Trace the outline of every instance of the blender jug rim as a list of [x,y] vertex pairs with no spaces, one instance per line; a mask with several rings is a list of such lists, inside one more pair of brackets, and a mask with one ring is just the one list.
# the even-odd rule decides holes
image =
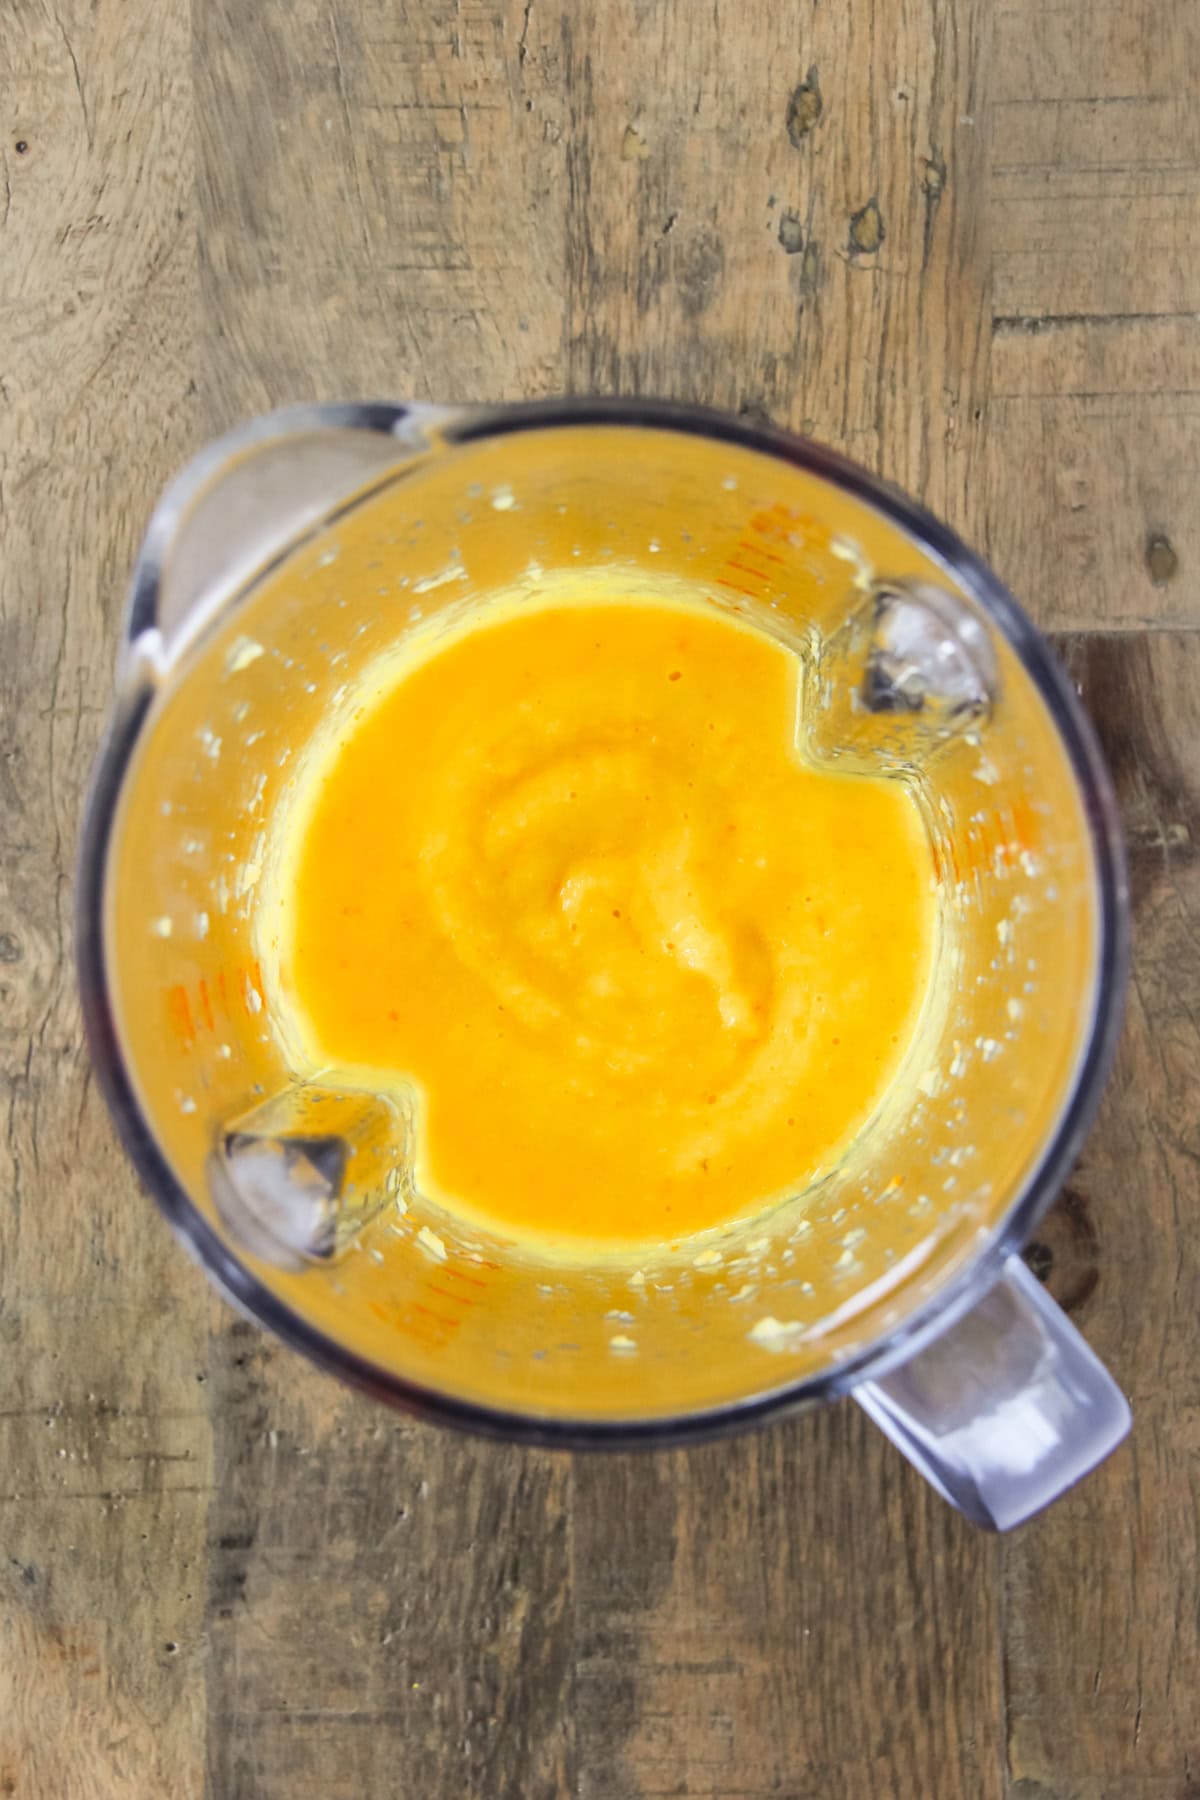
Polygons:
[[[169,484],[152,515],[133,575],[123,640],[131,653],[86,801],[76,889],[76,961],[84,1022],[95,1071],[125,1151],[178,1239],[235,1307],[323,1369],[371,1396],[417,1416],[509,1441],[576,1449],[674,1444],[722,1437],[771,1417],[818,1405],[908,1360],[975,1305],[1051,1203],[1070,1169],[1095,1115],[1119,1036],[1130,954],[1127,866],[1116,798],[1090,720],[1049,644],[999,578],[951,529],[900,489],[827,447],[777,427],[666,399],[567,398],[446,408],[383,402],[304,404],[261,415],[208,444]],[[389,1372],[312,1327],[231,1254],[175,1176],[141,1108],[121,1050],[110,990],[103,926],[109,850],[124,780],[155,697],[157,654],[138,655],[139,643],[157,638],[157,603],[166,551],[188,508],[228,461],[262,445],[309,433],[346,430],[396,437],[426,421],[436,430],[428,451],[521,431],[586,426],[645,428],[708,438],[773,457],[826,481],[884,516],[945,568],[987,615],[1021,660],[1067,753],[1085,811],[1097,890],[1097,957],[1088,1033],[1058,1119],[1026,1181],[977,1253],[905,1317],[843,1362],[730,1402],[680,1415],[623,1419],[558,1417],[487,1406]],[[365,496],[359,488],[343,506],[336,497],[319,520],[288,543],[284,556]],[[223,617],[281,557],[275,554],[208,617]],[[390,479],[386,474],[364,490],[374,493]],[[189,635],[184,660],[199,640]]]

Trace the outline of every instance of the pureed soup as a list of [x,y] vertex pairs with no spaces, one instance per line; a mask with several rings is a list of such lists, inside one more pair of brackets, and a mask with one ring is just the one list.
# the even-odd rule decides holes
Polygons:
[[917,798],[901,780],[836,774],[805,759],[800,652],[670,585],[615,573],[542,581],[537,593],[500,594],[372,663],[314,745],[271,850],[262,948],[277,1020],[298,1061],[346,1085],[406,1095],[416,1118],[414,1186],[447,1212],[547,1258],[631,1257],[794,1200],[838,1164],[865,1126],[915,1078],[914,1044],[928,1010],[937,933],[933,852]]

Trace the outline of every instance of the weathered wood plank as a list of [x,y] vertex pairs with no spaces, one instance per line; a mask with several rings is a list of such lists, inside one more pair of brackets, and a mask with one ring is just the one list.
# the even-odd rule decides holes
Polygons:
[[1042,625],[1060,628],[1200,624],[1200,550],[1193,497],[1200,474],[1196,353],[1200,308],[1200,133],[1193,98],[1200,71],[1200,13],[1189,0],[1148,8],[1107,0],[1095,6],[1036,6],[1023,1],[997,10],[994,39],[992,158],[986,199],[992,216],[993,328],[986,548]]
[[[567,20],[570,133],[569,379],[575,388],[663,393],[772,417],[824,438],[909,486],[977,537],[984,521],[982,426],[986,401],[990,262],[982,207],[988,40],[983,10],[903,1],[883,10],[782,8],[757,0],[733,10],[611,3]],[[667,1459],[584,1462],[576,1471],[577,1734],[581,1794],[591,1800],[666,1793],[756,1800],[769,1794],[1000,1795],[1002,1762],[994,1547],[943,1508],[850,1408],[728,1445]]]
[[1009,1767],[1018,1794],[1191,1794],[1200,1776],[1200,1631],[1192,1575],[1200,1560],[1200,1385],[1195,1356],[1196,1319],[1200,1316],[1200,1105],[1194,1077],[1200,1053],[1200,966],[1195,952],[1200,905],[1200,635],[1159,633],[1064,639],[1069,666],[1098,721],[1127,824],[1135,909],[1134,976],[1124,1038],[1101,1118],[1060,1206],[1043,1227],[1031,1259],[1130,1394],[1135,1420],[1132,1441],[1066,1501],[1004,1547],[1005,1664]]
[[80,799],[110,691],[116,619],[136,542],[154,493],[194,442],[190,51],[186,6],[131,0],[7,8],[0,34],[2,115],[0,225],[0,1106],[0,1792],[27,1796],[114,1797],[200,1792],[203,1763],[203,1557],[212,1473],[208,1421],[198,1384],[205,1301],[118,1152],[90,1076],[75,997],[71,944],[72,879]]
[[570,1464],[566,1460],[490,1446],[400,1421],[315,1375],[249,1325],[223,1316],[213,1330],[209,1374],[216,1493],[210,1517],[207,1565],[207,1697],[208,1791],[215,1796],[291,1796],[302,1783],[334,1800],[376,1793],[553,1797],[573,1790]]
[[[987,539],[991,560],[1043,629],[1096,625],[1122,628],[1200,625],[1200,525],[1194,500],[1200,467],[1200,397],[1165,393],[1148,396],[1127,391],[1092,396],[1036,396],[991,402]],[[1130,326],[1130,335],[1145,340],[1142,327]]]
[[389,397],[456,401],[521,397],[560,387],[566,196],[558,18],[518,0],[472,5],[463,0],[307,0],[288,8],[219,2],[195,13],[197,176],[202,296],[200,334],[203,398],[209,423],[221,428],[250,412],[305,398]]
[[[535,393],[558,385],[565,191],[558,131],[556,25],[516,5],[342,3],[282,9],[221,4],[195,12],[200,274],[200,400],[212,428],[286,400],[359,395],[459,400]],[[225,1312],[215,1315],[209,1355],[215,1482],[208,1550],[207,1784],[214,1797],[291,1797],[300,1786],[333,1800],[386,1792],[418,1800],[449,1793],[547,1800],[574,1787],[570,1463],[397,1423],[321,1378]]]
[[992,1796],[1002,1795],[1002,1731],[995,1545],[951,1513],[849,1404],[730,1443],[656,1458],[609,1458],[579,1465],[576,1476],[577,1723],[581,1800],[620,1800],[629,1795],[705,1796],[705,1800],[765,1800],[772,1795]]
[[830,442],[916,491],[964,530],[977,535],[982,522],[982,425],[987,376],[990,264],[984,190],[988,68],[987,12],[976,5],[945,7],[932,0],[892,0],[884,9],[783,7],[756,0],[726,10],[609,0],[586,16],[567,17],[567,75],[570,100],[569,377],[573,388],[666,393],[775,419]]

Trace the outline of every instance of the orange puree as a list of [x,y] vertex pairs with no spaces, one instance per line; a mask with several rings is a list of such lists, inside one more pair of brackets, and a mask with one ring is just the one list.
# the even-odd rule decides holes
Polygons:
[[334,734],[297,811],[279,877],[287,900],[278,974],[314,1060],[417,1097],[417,1186],[449,1210],[561,1251],[677,1238],[764,1209],[831,1167],[879,1105],[912,1039],[929,979],[934,931],[931,850],[913,797],[896,781],[848,777],[807,766],[796,751],[800,660],[779,642],[712,610],[651,598],[554,599],[486,614],[369,675],[356,711]]

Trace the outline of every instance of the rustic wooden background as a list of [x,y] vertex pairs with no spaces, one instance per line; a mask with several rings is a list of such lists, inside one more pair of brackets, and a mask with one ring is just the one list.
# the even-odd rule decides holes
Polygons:
[[[1200,863],[1200,6],[1189,0],[186,0],[0,0],[0,1794],[64,1800],[547,1798],[909,1796],[929,1800],[1171,1800],[1200,1795]],[[217,1304],[133,1185],[89,1075],[70,969],[72,866],[81,795],[102,724],[125,578],[156,490],[203,439],[249,412],[301,396],[529,396],[559,389],[668,393],[772,418],[816,434],[916,491],[984,549],[1064,649],[1100,721],[1129,824],[1137,907],[1136,971],[1123,1046],[1100,1126],[1033,1259],[1132,1396],[1134,1440],[1053,1513],[1004,1542],[978,1535],[940,1504],[850,1405],[697,1453],[581,1460],[488,1447],[407,1423],[340,1392]]]

